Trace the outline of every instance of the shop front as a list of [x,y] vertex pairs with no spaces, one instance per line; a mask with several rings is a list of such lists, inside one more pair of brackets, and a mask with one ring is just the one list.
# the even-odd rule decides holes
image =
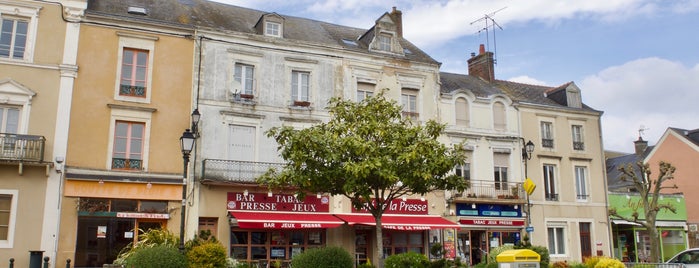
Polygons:
[[63,241],[65,248],[74,248],[73,267],[101,267],[105,264],[112,264],[122,249],[131,243],[138,242],[138,235],[151,229],[167,229],[171,216],[168,207],[175,207],[179,203],[176,199],[181,189],[180,185],[111,182],[68,180],[65,186],[65,200],[75,200],[75,207],[69,202],[64,205],[63,212],[74,211],[63,215],[75,215],[75,217],[64,217],[62,227],[62,234],[74,234],[72,241]]
[[[446,258],[453,258],[455,254],[455,229],[460,226],[438,215],[429,215],[428,210],[428,201],[420,199],[394,199],[381,217],[382,227],[383,258],[396,254],[414,252],[427,255],[431,246],[438,242],[446,248]],[[365,210],[358,210],[352,207],[352,213],[342,213],[334,215],[350,226],[354,234],[354,249],[356,264],[362,264],[373,258],[375,253],[376,221],[374,217]]]
[[457,257],[461,258],[464,262],[473,265],[480,263],[489,253],[491,249],[505,245],[516,245],[521,239],[522,229],[525,227],[526,219],[522,218],[521,211],[518,205],[500,204],[474,204],[456,203],[456,213],[459,218],[461,230],[458,230],[456,248],[457,246]]
[[227,207],[230,225],[230,256],[239,261],[261,264],[265,267],[271,263],[279,263],[286,268],[293,257],[310,248],[323,247],[327,244],[327,229],[341,226],[345,223],[336,217],[329,213],[329,197],[324,195],[316,196],[306,196],[303,200],[288,194],[252,193],[244,192],[227,192]]

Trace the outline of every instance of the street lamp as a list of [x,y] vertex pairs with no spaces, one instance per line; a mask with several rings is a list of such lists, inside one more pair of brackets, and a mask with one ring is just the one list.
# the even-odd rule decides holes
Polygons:
[[[526,143],[524,142],[524,138],[520,138],[524,147],[522,149],[522,157],[524,162],[525,172],[525,183],[529,180],[527,172],[527,164],[528,160],[530,160],[535,147],[534,143],[530,140]],[[529,195],[529,193],[526,194],[527,198],[527,231],[528,233],[531,227],[531,217],[530,213],[531,209],[531,205]]]
[[184,253],[184,243],[185,221],[186,212],[187,186],[187,171],[189,160],[189,156],[193,149],[196,137],[190,130],[191,129],[187,129],[180,138],[180,144],[184,162],[183,169],[182,194],[181,220],[180,233],[180,237],[179,250]]

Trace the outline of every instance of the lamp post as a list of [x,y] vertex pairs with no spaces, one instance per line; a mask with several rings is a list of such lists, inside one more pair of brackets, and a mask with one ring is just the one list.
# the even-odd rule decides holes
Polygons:
[[179,251],[184,253],[184,244],[185,222],[186,210],[187,188],[187,172],[189,161],[190,154],[193,148],[196,138],[193,132],[189,131],[191,130],[187,128],[180,138],[180,145],[183,157],[183,163],[184,161],[183,170],[182,193],[181,217]]
[[[527,162],[530,160],[535,147],[534,143],[530,140],[526,143],[524,142],[524,138],[520,138],[524,147],[522,149],[522,155],[524,163],[525,171],[525,181],[528,180]],[[527,231],[528,233],[531,227],[531,217],[530,213],[531,209],[531,205],[529,195],[529,193],[527,193]]]

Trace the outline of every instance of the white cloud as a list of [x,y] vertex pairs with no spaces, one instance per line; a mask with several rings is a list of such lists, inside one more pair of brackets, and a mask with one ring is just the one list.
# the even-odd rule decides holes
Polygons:
[[507,79],[509,81],[526,84],[539,85],[546,86],[550,85],[548,83],[531,77],[525,75],[514,77]]
[[638,138],[638,130],[642,125],[649,129],[644,132],[644,139],[654,144],[668,127],[674,127],[690,129],[699,128],[698,120],[699,110],[694,108],[699,97],[699,90],[695,89],[699,81],[699,65],[689,68],[680,63],[658,58],[646,58],[628,62],[622,65],[610,67],[594,75],[587,77],[579,84],[583,92],[583,101],[594,108],[604,111],[602,127],[604,136],[605,149],[628,152],[633,152],[633,141]]

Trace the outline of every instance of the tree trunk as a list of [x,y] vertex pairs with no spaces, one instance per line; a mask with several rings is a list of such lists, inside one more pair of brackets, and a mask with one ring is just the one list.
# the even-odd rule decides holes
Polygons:
[[383,250],[382,231],[382,225],[381,216],[377,217],[375,217],[376,225],[376,251],[377,255],[376,256],[376,260],[377,260],[375,264],[377,268],[383,268],[384,266]]
[[651,220],[647,222],[649,226],[646,228],[650,239],[650,254],[649,261],[658,263],[662,262],[661,258],[660,257],[660,250],[659,239],[657,229],[655,226],[655,220]]

